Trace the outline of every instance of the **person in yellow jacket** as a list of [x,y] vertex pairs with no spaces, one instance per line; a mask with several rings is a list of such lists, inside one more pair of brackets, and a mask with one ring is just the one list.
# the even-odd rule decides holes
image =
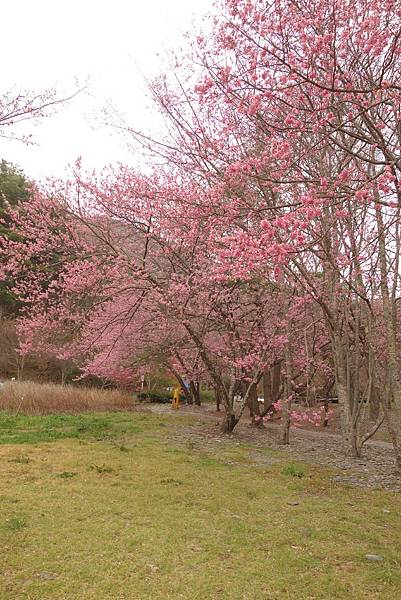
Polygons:
[[181,389],[180,387],[175,387],[173,392],[172,407],[172,408],[177,410],[179,409],[179,405]]

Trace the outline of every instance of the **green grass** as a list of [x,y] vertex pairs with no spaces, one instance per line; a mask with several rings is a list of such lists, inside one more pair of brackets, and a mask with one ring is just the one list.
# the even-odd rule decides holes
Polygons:
[[151,425],[152,429],[165,426],[165,422],[157,421],[151,415],[141,414],[134,417],[134,413],[123,413],[119,412],[111,413],[57,414],[44,416],[34,415],[15,415],[8,413],[0,412],[0,444],[29,444],[68,439],[95,439],[99,440],[112,439],[126,435],[132,435],[143,432]]
[[[194,443],[180,446],[176,429],[171,443],[170,419],[136,412],[68,417],[0,417],[0,548],[0,600],[282,600],[399,600],[401,587],[401,496],[394,494],[361,490],[332,483],[328,470],[296,464],[305,476],[292,476],[285,453],[273,452],[274,461],[264,467],[252,464],[252,446],[226,442],[201,449]],[[369,562],[365,554],[382,555],[382,562]],[[23,456],[30,460],[13,460]]]
[[3,529],[8,530],[14,532],[18,531],[26,527],[26,522],[24,518],[22,517],[12,516],[4,522],[3,527]]
[[289,476],[301,478],[305,476],[305,470],[301,467],[299,465],[292,463],[288,463],[290,464],[285,465],[282,471],[283,474]]

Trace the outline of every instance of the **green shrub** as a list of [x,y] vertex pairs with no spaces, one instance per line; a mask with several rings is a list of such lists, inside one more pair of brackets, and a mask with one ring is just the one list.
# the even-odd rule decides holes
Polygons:
[[138,397],[140,401],[150,402],[152,403],[154,402],[167,403],[171,402],[172,398],[172,392],[162,391],[145,391],[138,393]]

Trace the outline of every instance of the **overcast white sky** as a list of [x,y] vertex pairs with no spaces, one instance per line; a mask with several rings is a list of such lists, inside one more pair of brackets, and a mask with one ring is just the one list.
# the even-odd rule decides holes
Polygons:
[[151,125],[151,117],[140,70],[149,77],[163,69],[163,59],[168,48],[179,48],[184,32],[196,28],[203,14],[211,11],[213,0],[18,0],[2,0],[0,13],[2,26],[0,38],[2,87],[4,91],[30,89],[38,90],[54,86],[62,93],[67,93],[74,89],[76,77],[82,84],[89,76],[90,84],[87,94],[81,94],[67,106],[62,107],[58,114],[30,128],[36,142],[36,146],[25,146],[19,142],[0,139],[0,157],[17,164],[31,177],[39,178],[50,175],[63,176],[67,165],[82,156],[86,166],[98,168],[109,162],[132,160],[122,139],[103,128],[94,129],[94,113],[110,101],[127,116],[134,127],[143,128]]

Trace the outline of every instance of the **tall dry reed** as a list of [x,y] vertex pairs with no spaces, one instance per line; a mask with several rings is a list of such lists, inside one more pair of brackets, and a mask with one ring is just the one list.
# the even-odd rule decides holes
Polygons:
[[29,381],[18,382],[13,380],[5,383],[0,390],[0,410],[6,410],[14,413],[31,414],[74,413],[97,411],[130,410],[135,406],[135,399],[131,394],[117,390],[104,390],[93,388],[78,387],[70,385],[42,384]]

